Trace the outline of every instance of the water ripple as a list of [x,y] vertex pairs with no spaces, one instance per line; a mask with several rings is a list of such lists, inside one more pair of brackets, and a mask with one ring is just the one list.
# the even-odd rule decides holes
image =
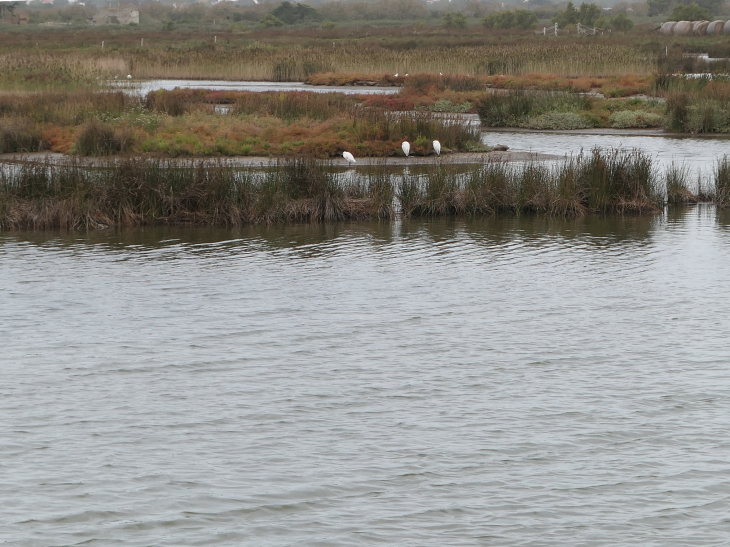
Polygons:
[[722,296],[730,281],[730,250],[725,213],[699,207],[668,212],[659,218],[499,219],[216,229],[146,229],[113,234],[0,234],[0,334],[2,341],[0,399],[2,483],[0,541],[10,545],[414,545],[726,545],[730,507],[727,336],[729,324]]

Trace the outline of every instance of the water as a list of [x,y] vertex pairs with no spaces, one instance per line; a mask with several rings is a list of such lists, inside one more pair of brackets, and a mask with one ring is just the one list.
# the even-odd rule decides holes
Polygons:
[[151,229],[83,234],[0,233],[0,466],[0,543],[15,546],[85,545],[160,546],[216,545],[297,546],[387,545],[674,546],[726,545],[730,526],[730,383],[727,294],[730,283],[730,213],[703,206],[646,218],[594,217],[572,221],[535,218],[214,229]]
[[510,147],[511,151],[527,151],[536,153],[574,156],[597,147],[605,149],[639,149],[654,158],[661,169],[673,163],[686,165],[695,177],[700,176],[704,178],[709,177],[718,160],[730,152],[730,140],[726,137],[703,138],[689,137],[678,137],[652,132],[642,135],[641,131],[601,134],[599,129],[588,132],[485,131],[482,137],[483,142],[490,145],[503,144]]
[[400,87],[360,86],[318,86],[308,85],[301,82],[271,82],[208,80],[148,80],[135,82],[119,81],[109,81],[110,86],[129,90],[144,96],[150,92],[164,89],[169,90],[177,88],[186,88],[216,90],[245,91],[261,92],[270,91],[305,91],[325,93],[362,94],[394,94],[400,91]]

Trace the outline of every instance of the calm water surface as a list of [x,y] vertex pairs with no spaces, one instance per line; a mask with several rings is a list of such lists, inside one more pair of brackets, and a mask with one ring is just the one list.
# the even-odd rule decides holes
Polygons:
[[730,284],[730,214],[701,206],[649,218],[592,218],[570,221],[535,218],[246,228],[241,230],[161,229],[83,234],[0,233],[0,543],[16,546],[106,545],[141,546],[235,545],[268,546],[404,545],[654,546],[727,545],[730,529],[730,328],[727,297]]
[[671,164],[686,165],[691,172],[693,178],[700,177],[704,179],[710,177],[719,159],[726,155],[730,155],[730,140],[725,135],[712,138],[680,137],[646,133],[648,134],[604,134],[581,132],[508,131],[484,131],[481,140],[488,145],[503,144],[509,146],[512,151],[526,151],[547,154],[574,156],[597,147],[604,149],[638,149],[653,158],[661,171]]
[[362,94],[394,94],[400,91],[400,87],[366,86],[319,86],[309,85],[302,82],[282,82],[207,80],[147,80],[138,82],[116,81],[110,81],[109,85],[116,88],[126,89],[136,94],[145,95],[150,92],[160,90],[170,90],[178,88],[263,92],[274,91],[305,91],[325,93]]

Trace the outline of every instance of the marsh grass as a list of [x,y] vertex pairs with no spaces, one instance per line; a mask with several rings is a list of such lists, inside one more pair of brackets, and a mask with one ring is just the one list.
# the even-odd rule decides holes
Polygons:
[[715,166],[714,173],[714,199],[719,205],[726,206],[730,205],[730,158],[726,154],[723,158],[718,160]]
[[112,155],[125,152],[131,144],[132,138],[131,134],[123,129],[115,131],[114,128],[102,123],[95,119],[90,119],[78,133],[74,148],[74,152],[83,156],[103,156]]
[[0,154],[5,153],[18,153],[37,152],[43,150],[45,144],[41,139],[39,132],[29,121],[21,118],[4,119],[0,118]]
[[592,212],[600,213],[639,214],[658,211],[664,200],[651,158],[639,151],[600,150],[596,149],[587,154],[569,159],[557,166],[531,162],[521,166],[499,162],[489,162],[464,174],[445,169],[443,165],[433,167],[424,177],[404,176],[398,195],[403,213],[414,216],[473,215],[504,213],[527,214],[544,214],[554,216],[579,216]]
[[235,168],[223,161],[182,163],[163,159],[128,158],[101,160],[91,167],[71,158],[58,164],[47,161],[29,161],[0,164],[0,229],[85,229],[152,224],[199,224],[240,225],[245,223],[308,222],[328,222],[349,219],[379,218],[388,219],[393,215],[393,186],[382,170],[374,172],[361,195],[351,191],[331,166],[309,159],[284,160],[274,168],[265,171]]
[[[467,168],[437,163],[416,174],[406,168],[400,177],[383,161],[358,174],[353,170],[342,171],[328,163],[305,159],[282,160],[277,166],[265,170],[238,168],[220,159],[212,162],[183,162],[161,159],[129,158],[96,160],[92,167],[72,158],[58,164],[47,161],[26,161],[0,164],[0,229],[80,229],[165,223],[240,225],[245,223],[330,222],[351,219],[392,219],[397,212],[414,217],[467,216],[502,214],[534,214],[571,217],[594,213],[640,214],[657,212],[664,203],[664,189],[660,187],[650,157],[638,152],[596,150],[557,164],[491,162]],[[730,160],[724,158],[716,168],[716,194],[721,205],[730,202]]]
[[[319,73],[359,74],[366,77],[405,72],[472,76],[511,75],[538,73],[572,77],[637,74],[651,74],[656,68],[656,58],[630,43],[596,41],[523,39],[516,37],[495,42],[479,32],[463,40],[446,40],[439,34],[420,38],[418,47],[413,47],[412,36],[388,36],[385,41],[375,36],[341,37],[335,47],[318,33],[281,33],[253,37],[219,30],[217,43],[213,44],[209,33],[117,33],[105,36],[107,43],[105,51],[100,49],[101,35],[90,31],[79,32],[78,36],[61,32],[27,34],[34,39],[19,43],[10,39],[0,45],[0,89],[58,89],[95,86],[101,81],[130,73],[139,78],[300,81]],[[139,36],[144,36],[147,46],[139,48]],[[38,47],[27,47],[32,43],[38,43]]]
[[[571,129],[578,127],[587,127],[591,125],[577,113],[591,110],[592,104],[588,98],[579,94],[560,92],[528,93],[521,90],[504,94],[494,94],[483,97],[477,105],[477,111],[483,124],[492,127],[523,126],[535,126],[536,128]],[[582,121],[577,124],[573,118],[577,118]],[[545,117],[554,116],[552,120]],[[567,123],[567,127],[561,126]]]
[[666,190],[667,204],[682,204],[697,203],[699,200],[698,195],[692,192],[689,187],[690,170],[685,164],[677,164],[673,162],[666,170],[664,174],[664,178]]
[[360,142],[374,141],[396,143],[396,154],[401,155],[399,145],[401,141],[408,140],[411,144],[411,154],[416,155],[428,155],[433,153],[432,141],[436,139],[440,141],[443,148],[454,150],[469,150],[470,146],[481,147],[481,131],[479,127],[467,124],[457,116],[442,115],[429,112],[390,112],[380,109],[360,109],[355,111],[353,119],[353,128],[354,138]]
[[340,93],[314,93],[301,91],[303,92],[273,93],[252,93],[238,94],[233,105],[233,113],[237,115],[247,115],[254,114],[277,117],[289,122],[303,118],[322,121],[344,114],[351,115],[353,109],[359,102],[358,98]]

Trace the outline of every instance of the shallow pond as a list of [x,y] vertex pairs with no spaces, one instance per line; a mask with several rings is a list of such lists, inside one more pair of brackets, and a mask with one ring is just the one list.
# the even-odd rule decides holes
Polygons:
[[360,545],[711,546],[727,544],[730,507],[730,370],[726,292],[730,282],[730,213],[702,206],[651,217],[592,217],[570,221],[530,217],[474,220],[259,227],[231,230],[161,228],[84,234],[0,233],[0,407],[3,510],[0,543],[7,545],[257,545]]
[[394,94],[400,91],[400,87],[356,86],[317,86],[309,85],[299,82],[267,82],[211,80],[149,80],[140,82],[114,81],[109,82],[110,86],[128,90],[143,96],[152,91],[163,90],[171,90],[177,88],[188,88],[214,90],[263,92],[268,91],[307,91],[325,93],[364,94]]
[[691,169],[695,175],[709,176],[718,159],[730,153],[730,138],[721,136],[714,138],[678,137],[663,135],[651,130],[642,135],[640,131],[630,132],[612,132],[601,134],[598,129],[587,132],[562,132],[506,131],[484,131],[482,138],[483,142],[488,145],[503,144],[510,147],[510,151],[526,151],[549,154],[574,156],[580,154],[581,150],[587,152],[595,147],[625,149],[639,149],[657,160],[658,165],[663,168],[672,163],[685,164]]

